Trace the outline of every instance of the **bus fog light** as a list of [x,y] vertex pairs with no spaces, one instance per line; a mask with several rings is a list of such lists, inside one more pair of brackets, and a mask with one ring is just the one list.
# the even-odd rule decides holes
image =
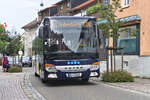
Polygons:
[[91,72],[90,76],[98,76],[98,73],[96,72]]
[[57,78],[57,75],[55,74],[50,74],[49,73],[48,78]]

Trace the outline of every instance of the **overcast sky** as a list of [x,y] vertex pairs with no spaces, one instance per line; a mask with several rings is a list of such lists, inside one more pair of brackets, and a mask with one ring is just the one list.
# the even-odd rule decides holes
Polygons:
[[21,27],[33,20],[37,17],[37,12],[41,9],[40,5],[41,1],[43,1],[44,5],[44,7],[46,7],[51,6],[51,5],[56,3],[57,2],[61,0],[1,0],[0,1],[0,23],[2,23],[6,22],[8,26],[8,28],[7,29],[11,31],[13,29],[14,29],[21,33],[22,32],[24,31],[20,29],[22,28]]

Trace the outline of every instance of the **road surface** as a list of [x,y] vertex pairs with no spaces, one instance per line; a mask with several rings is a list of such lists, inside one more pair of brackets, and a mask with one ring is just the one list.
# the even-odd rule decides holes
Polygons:
[[34,88],[42,95],[48,100],[150,100],[150,96],[134,92],[127,91],[122,89],[116,88],[106,85],[102,82],[97,82],[91,81],[87,83],[84,83],[79,80],[65,81],[60,81],[52,82],[54,83],[49,82],[45,84],[41,82],[41,80],[37,77],[36,77],[32,74],[31,73],[30,78],[31,82]]

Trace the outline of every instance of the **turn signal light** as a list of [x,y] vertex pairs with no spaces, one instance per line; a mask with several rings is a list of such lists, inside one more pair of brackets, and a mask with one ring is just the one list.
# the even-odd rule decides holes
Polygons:
[[92,63],[92,65],[99,65],[101,63],[99,62],[96,62]]
[[53,67],[55,65],[51,64],[45,64],[46,67]]

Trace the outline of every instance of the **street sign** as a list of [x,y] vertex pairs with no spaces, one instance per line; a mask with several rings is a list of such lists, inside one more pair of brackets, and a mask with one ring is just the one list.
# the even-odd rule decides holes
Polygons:
[[23,53],[24,52],[20,51],[17,53],[21,56]]

